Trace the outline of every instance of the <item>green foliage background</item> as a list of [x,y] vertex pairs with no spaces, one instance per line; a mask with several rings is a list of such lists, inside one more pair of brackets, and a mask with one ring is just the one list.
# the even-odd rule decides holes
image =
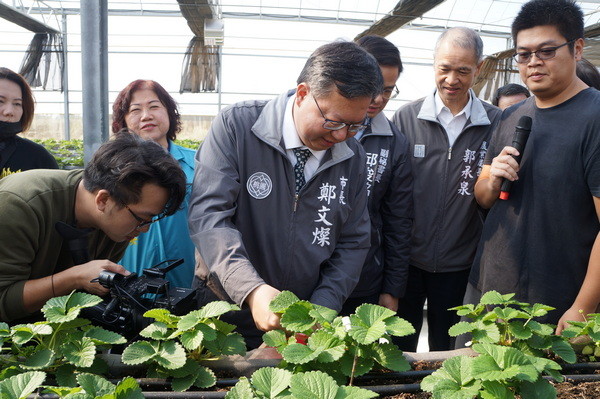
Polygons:
[[[64,168],[73,166],[78,167],[84,167],[83,140],[80,139],[66,140],[44,139],[44,140],[37,139],[32,141],[34,141],[44,146],[55,158],[60,168]],[[186,139],[184,140],[176,140],[175,144],[188,148],[196,150],[200,146],[201,141]]]

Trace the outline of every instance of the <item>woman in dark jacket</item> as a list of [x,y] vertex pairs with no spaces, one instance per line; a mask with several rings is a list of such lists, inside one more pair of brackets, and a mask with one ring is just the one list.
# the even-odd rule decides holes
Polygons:
[[22,76],[7,68],[0,67],[0,178],[10,174],[32,169],[58,169],[58,164],[51,154],[42,146],[27,139],[17,136],[17,134],[27,130],[31,124],[34,112],[34,100],[30,87]]

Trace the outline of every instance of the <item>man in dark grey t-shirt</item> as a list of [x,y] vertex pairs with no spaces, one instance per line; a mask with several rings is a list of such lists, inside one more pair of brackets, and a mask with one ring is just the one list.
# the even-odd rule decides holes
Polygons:
[[[476,199],[483,208],[491,208],[486,220],[470,278],[469,296],[477,291],[497,290],[503,294],[515,292],[517,300],[550,305],[556,308],[544,321],[557,324],[557,334],[567,326],[566,321],[583,319],[580,310],[585,314],[595,311],[600,301],[600,141],[600,92],[590,88],[576,76],[576,62],[581,58],[583,49],[583,16],[580,8],[572,1],[533,0],[525,4],[513,23],[512,33],[516,46],[515,58],[523,81],[535,96],[506,110],[492,140],[483,169],[475,188]],[[522,115],[529,115],[533,121],[531,132],[519,166],[513,157],[519,154],[511,145],[516,124]],[[508,200],[497,200],[504,178],[514,182]]]

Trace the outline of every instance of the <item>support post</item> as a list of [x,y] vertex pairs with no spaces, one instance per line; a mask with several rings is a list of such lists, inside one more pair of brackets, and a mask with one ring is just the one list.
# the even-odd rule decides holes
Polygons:
[[62,18],[62,37],[63,59],[63,71],[62,79],[63,85],[62,90],[63,88],[64,108],[64,125],[63,140],[70,140],[70,115],[69,96],[68,73],[68,69],[67,26],[67,15],[63,13]]
[[108,140],[109,126],[108,97],[108,11],[107,0],[81,0],[81,30],[82,62],[82,86],[83,90],[82,105],[84,149],[84,159],[85,165],[91,160],[92,156],[102,143]]

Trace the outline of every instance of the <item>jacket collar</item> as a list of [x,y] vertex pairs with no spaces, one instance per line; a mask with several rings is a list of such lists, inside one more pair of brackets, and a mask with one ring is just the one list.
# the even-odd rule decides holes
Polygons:
[[362,137],[373,135],[388,136],[394,136],[388,119],[385,115],[383,111],[382,111],[370,120],[370,132]]
[[[185,154],[185,153],[188,149],[185,148],[175,144],[170,140],[169,141],[169,152],[173,157],[175,159],[180,162],[182,162],[188,164]],[[193,163],[192,165],[188,165],[194,167]]]
[[[283,134],[282,129],[286,106],[289,97],[295,94],[295,90],[291,90],[286,93],[280,95],[274,99],[267,102],[263,110],[255,123],[252,127],[252,132],[260,139],[272,147],[276,148],[284,154],[285,150],[283,146]],[[345,142],[335,144],[331,149],[331,160],[335,162],[344,160],[354,155],[354,151],[348,147],[347,143]]]
[[[468,89],[472,99],[471,114],[466,126],[483,126],[491,124],[486,111],[481,100],[477,97],[472,89]],[[434,91],[424,98],[421,108],[417,117],[419,119],[426,120],[438,123],[436,112],[435,99],[436,91]]]

